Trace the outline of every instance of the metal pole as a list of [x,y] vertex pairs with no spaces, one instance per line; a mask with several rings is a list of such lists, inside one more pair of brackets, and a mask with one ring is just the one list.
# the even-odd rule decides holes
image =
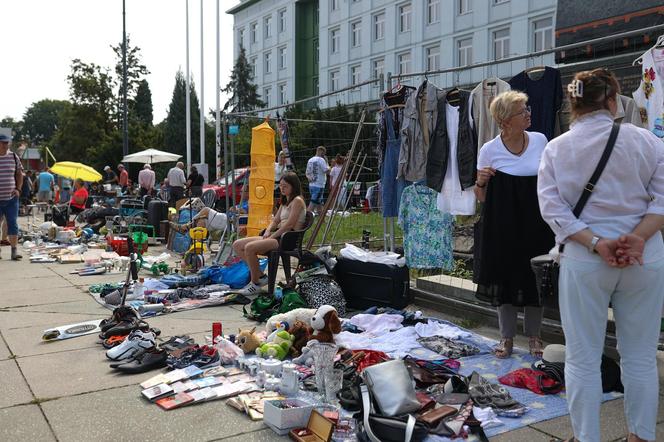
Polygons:
[[216,89],[215,87],[216,103],[215,141],[215,179],[220,179],[220,166],[221,130],[220,107],[220,0],[216,0],[216,5],[216,63]]
[[[233,196],[232,205],[235,205],[237,201],[235,181],[235,157],[234,136],[230,136],[231,144],[231,151],[230,155],[231,165],[231,174],[232,194]],[[249,177],[245,176],[245,180]]]
[[190,77],[189,54],[189,0],[186,0],[186,94],[185,98],[186,110],[186,159],[187,163],[186,167],[187,171],[191,169],[191,114],[190,91]]
[[128,126],[127,103],[127,65],[126,56],[127,50],[126,25],[125,0],[123,0],[123,9],[122,13],[123,19],[123,50],[122,54],[123,72],[123,156],[128,155]]
[[200,20],[201,52],[201,66],[200,105],[200,163],[205,164],[205,117],[204,94],[204,29],[203,0],[200,0],[200,13],[201,15]]
[[[227,128],[226,119],[224,115],[222,122],[223,126],[222,128],[222,132],[221,136],[223,137],[223,151],[224,159],[223,161],[224,169],[223,176],[225,180],[228,175],[228,160],[227,137]],[[229,198],[228,187],[225,193],[225,207],[227,211],[229,207]],[[226,182],[225,185],[228,186],[228,182]]]

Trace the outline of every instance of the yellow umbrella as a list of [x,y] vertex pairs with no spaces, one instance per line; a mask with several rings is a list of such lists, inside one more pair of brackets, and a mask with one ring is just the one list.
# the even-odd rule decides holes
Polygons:
[[79,178],[87,182],[96,182],[102,180],[102,175],[91,167],[80,163],[64,161],[66,162],[58,162],[50,167],[51,172],[58,175],[75,180]]

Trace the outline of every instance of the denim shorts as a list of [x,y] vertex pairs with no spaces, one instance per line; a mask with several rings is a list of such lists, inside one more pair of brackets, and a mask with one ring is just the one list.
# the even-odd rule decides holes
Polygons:
[[19,205],[18,198],[14,197],[9,200],[0,201],[0,218],[4,217],[7,223],[7,231],[8,235],[13,236],[18,235],[18,231],[19,231],[17,222]]
[[309,186],[311,201],[312,204],[317,205],[323,205],[324,201],[323,197],[324,193],[324,188],[320,187],[313,186]]

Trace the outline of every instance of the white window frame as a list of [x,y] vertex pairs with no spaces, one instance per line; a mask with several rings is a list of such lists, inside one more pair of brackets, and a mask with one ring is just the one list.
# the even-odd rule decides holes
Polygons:
[[377,13],[372,16],[372,32],[373,40],[376,41],[383,40],[385,36],[385,10]]
[[[411,51],[408,51],[397,54],[397,69],[398,75],[402,75],[407,74],[412,72],[412,56]],[[404,65],[406,66],[406,69],[403,69]]]
[[252,57],[251,59],[250,57],[249,63],[251,67],[251,72],[253,77],[255,78],[256,76],[256,71],[257,57]]
[[[457,66],[461,67],[471,65],[473,61],[472,56],[472,46],[473,40],[472,35],[459,38],[456,42],[457,62]],[[465,45],[463,44],[469,42],[470,44]]]
[[[380,74],[384,74],[385,66],[385,60],[382,56],[381,58],[377,58],[372,60],[371,63],[372,75],[374,79],[378,79],[380,78]],[[375,85],[378,86],[377,82]]]
[[254,22],[250,24],[250,44],[254,44],[257,43],[258,23],[259,22]]
[[278,11],[278,33],[282,33],[286,30],[287,22],[287,9],[285,8]]
[[282,46],[278,48],[278,70],[282,70],[286,69],[287,61],[287,59],[286,46]]
[[[510,52],[510,41],[511,37],[510,32],[510,28],[500,28],[492,31],[492,42],[493,60],[500,60],[509,56]],[[504,32],[508,33],[506,35],[498,36],[498,34]]]
[[440,44],[430,45],[432,46],[425,47],[425,70],[429,71],[440,70],[440,57],[441,49]]
[[351,23],[350,25],[351,43],[351,47],[357,48],[361,45],[361,41],[362,21],[358,20]]
[[463,15],[471,13],[473,11],[473,7],[472,0],[457,0],[457,15]]
[[337,54],[340,52],[341,40],[341,31],[339,27],[330,30],[330,54]]
[[263,21],[264,29],[264,38],[271,38],[272,36],[272,17],[273,16],[269,15],[265,17],[264,17]]
[[263,90],[263,94],[262,101],[264,101],[265,105],[265,107],[270,107],[270,101],[271,91],[271,87],[265,87]]
[[511,0],[493,0],[492,3],[494,5],[496,5],[506,3],[510,1]]
[[350,80],[350,85],[354,86],[358,84],[362,81],[361,76],[362,69],[361,68],[361,64],[358,64],[354,65],[349,68]]
[[398,10],[398,28],[400,33],[410,32],[412,27],[412,4],[409,2],[398,5],[397,12]]
[[332,69],[334,70],[330,70],[329,75],[330,92],[336,91],[336,90],[340,89],[340,70],[338,69]]
[[340,9],[340,0],[330,0],[330,7],[331,11],[335,11]]
[[285,83],[280,83],[278,86],[278,91],[277,89],[278,95],[278,105],[282,105],[286,104],[287,100],[287,84]]
[[434,24],[440,22],[440,0],[427,0],[426,9],[427,24],[429,25]]
[[238,35],[237,33],[238,39],[238,46],[240,47],[244,47],[244,35],[245,27],[238,29]]
[[[532,44],[533,52],[539,51],[552,48],[554,44],[554,36],[553,31],[554,27],[553,20],[554,22],[552,15],[547,17],[542,17],[532,20],[531,25]],[[537,30],[537,23],[546,20],[550,21],[550,24]],[[542,39],[541,45],[538,45],[538,34],[542,34],[540,36]],[[547,34],[550,39],[549,44],[547,44]]]
[[272,72],[272,51],[268,51],[263,54],[264,69],[264,74],[271,74]]

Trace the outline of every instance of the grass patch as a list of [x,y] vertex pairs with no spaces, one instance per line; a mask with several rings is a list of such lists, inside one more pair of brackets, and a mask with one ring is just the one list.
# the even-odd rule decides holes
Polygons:
[[[368,236],[370,243],[370,248],[374,250],[383,250],[383,216],[378,212],[371,212],[367,213],[359,212],[352,212],[349,216],[342,218],[337,214],[334,219],[324,243],[328,244],[331,242],[332,236],[336,231],[333,242],[333,250],[339,250],[345,242],[361,244],[364,230],[370,232]],[[329,217],[321,227],[313,244],[317,246],[322,243],[324,233]],[[395,221],[395,228],[394,232],[396,240],[395,246],[401,246],[402,230]],[[313,230],[313,226],[305,235],[304,241],[305,245],[310,239]],[[314,222],[314,227],[317,220],[317,218]]]

